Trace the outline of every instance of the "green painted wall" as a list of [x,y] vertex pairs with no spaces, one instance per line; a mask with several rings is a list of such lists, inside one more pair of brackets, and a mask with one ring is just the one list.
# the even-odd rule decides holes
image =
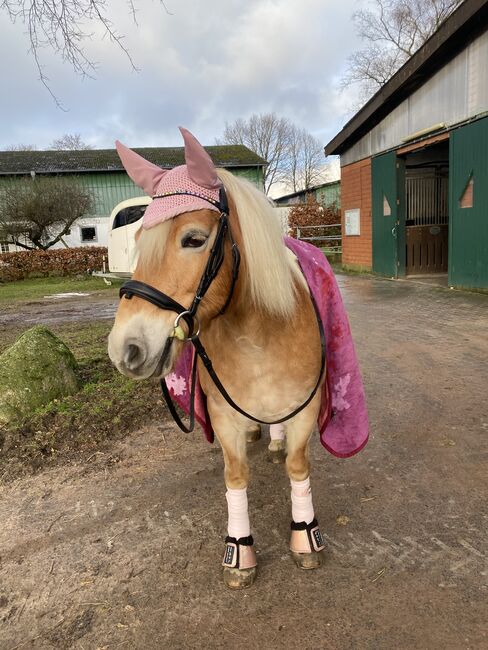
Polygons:
[[[89,216],[109,216],[112,210],[119,202],[131,198],[144,195],[143,191],[134,184],[127,174],[120,172],[100,172],[96,173],[85,173],[75,176],[81,184],[92,192],[94,204]],[[228,169],[237,176],[241,176],[256,184],[259,188],[263,190],[263,173],[261,167],[243,167]],[[6,183],[16,183],[21,177],[16,176],[0,176],[0,195],[2,186]],[[69,177],[67,174],[63,176]]]
[[[451,131],[449,156],[450,162],[450,188],[449,256],[448,260],[449,272],[449,285],[454,286],[488,288],[488,117]],[[471,178],[473,182],[472,207],[461,207],[460,201]]]
[[340,210],[340,181],[336,182],[321,188],[317,188],[314,193],[316,198],[317,202],[322,204],[328,207],[335,203]]
[[234,175],[246,178],[248,180],[256,185],[259,189],[264,190],[263,171],[262,167],[243,167],[241,168],[231,168],[229,169]]

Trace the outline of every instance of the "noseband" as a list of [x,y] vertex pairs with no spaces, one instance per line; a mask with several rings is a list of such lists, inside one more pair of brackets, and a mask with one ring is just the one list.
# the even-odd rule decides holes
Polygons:
[[[263,421],[251,415],[238,406],[229,395],[218,377],[199,337],[200,325],[197,315],[197,309],[219,271],[224,260],[226,235],[229,237],[232,254],[232,277],[227,300],[218,315],[224,314],[232,298],[240,267],[240,253],[232,234],[229,222],[229,209],[225,190],[222,186],[218,202],[201,195],[197,196],[219,208],[220,212],[217,233],[195,296],[190,307],[185,307],[166,294],[143,282],[131,280],[123,284],[119,293],[120,298],[130,299],[134,296],[140,297],[161,309],[175,312],[177,315],[174,326],[175,330],[179,327],[179,322],[182,318],[188,326],[188,335],[185,340],[190,341],[215,385],[228,404],[244,416],[259,424],[278,424],[292,418],[309,404],[320,385],[325,368],[326,357],[324,329],[316,303],[311,293],[310,294],[319,329],[321,344],[321,366],[318,379],[309,397],[296,409],[284,417],[272,422]],[[185,432],[190,433],[194,428],[194,412],[197,362],[195,356],[192,362],[189,416],[190,420],[188,427],[183,423],[177,412],[164,379],[160,380],[161,389],[168,407],[177,425]],[[184,194],[195,196],[190,192],[176,192],[153,197],[155,199]]]

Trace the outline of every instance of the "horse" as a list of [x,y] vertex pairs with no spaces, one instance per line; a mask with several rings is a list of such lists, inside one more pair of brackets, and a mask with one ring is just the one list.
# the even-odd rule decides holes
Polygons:
[[[263,192],[246,180],[214,166],[206,151],[188,130],[180,129],[185,141],[185,165],[166,172],[117,142],[118,152],[131,178],[154,198],[146,212],[144,224],[136,235],[137,263],[132,279],[123,290],[107,345],[110,358],[120,372],[136,380],[170,377],[184,351],[197,340],[205,355],[194,353],[194,373],[205,400],[206,413],[222,448],[228,513],[228,535],[224,543],[223,583],[234,590],[251,586],[256,578],[257,564],[249,518],[247,492],[249,477],[247,441],[261,423],[272,423],[269,449],[275,460],[284,460],[290,482],[292,518],[290,548],[293,558],[300,569],[318,569],[324,546],[313,505],[310,483],[309,442],[326,395],[323,389],[326,375],[320,317],[295,256],[286,245],[273,206]],[[209,283],[202,279],[209,276],[209,263],[213,266]]]

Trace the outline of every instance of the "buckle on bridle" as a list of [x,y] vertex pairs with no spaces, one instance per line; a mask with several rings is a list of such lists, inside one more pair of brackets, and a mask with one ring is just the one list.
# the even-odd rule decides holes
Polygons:
[[[191,341],[199,335],[201,330],[201,325],[197,315],[188,310],[184,311],[179,313],[176,318],[174,324],[174,328],[170,336],[178,339],[182,341]],[[180,319],[186,315],[189,315],[192,319],[192,328],[189,337],[185,336],[183,328],[179,325]],[[195,333],[195,322],[197,326],[197,330]]]

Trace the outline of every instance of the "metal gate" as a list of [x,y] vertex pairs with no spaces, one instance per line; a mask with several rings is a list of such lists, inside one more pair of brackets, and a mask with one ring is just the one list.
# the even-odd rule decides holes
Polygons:
[[296,238],[300,240],[309,242],[318,247],[326,254],[342,254],[342,246],[341,223],[336,224],[329,224],[306,226],[296,226]]
[[422,168],[411,171],[407,170],[405,178],[406,222],[406,275],[437,273],[446,273],[448,268],[448,222],[449,218],[448,203],[448,170],[435,168]]

